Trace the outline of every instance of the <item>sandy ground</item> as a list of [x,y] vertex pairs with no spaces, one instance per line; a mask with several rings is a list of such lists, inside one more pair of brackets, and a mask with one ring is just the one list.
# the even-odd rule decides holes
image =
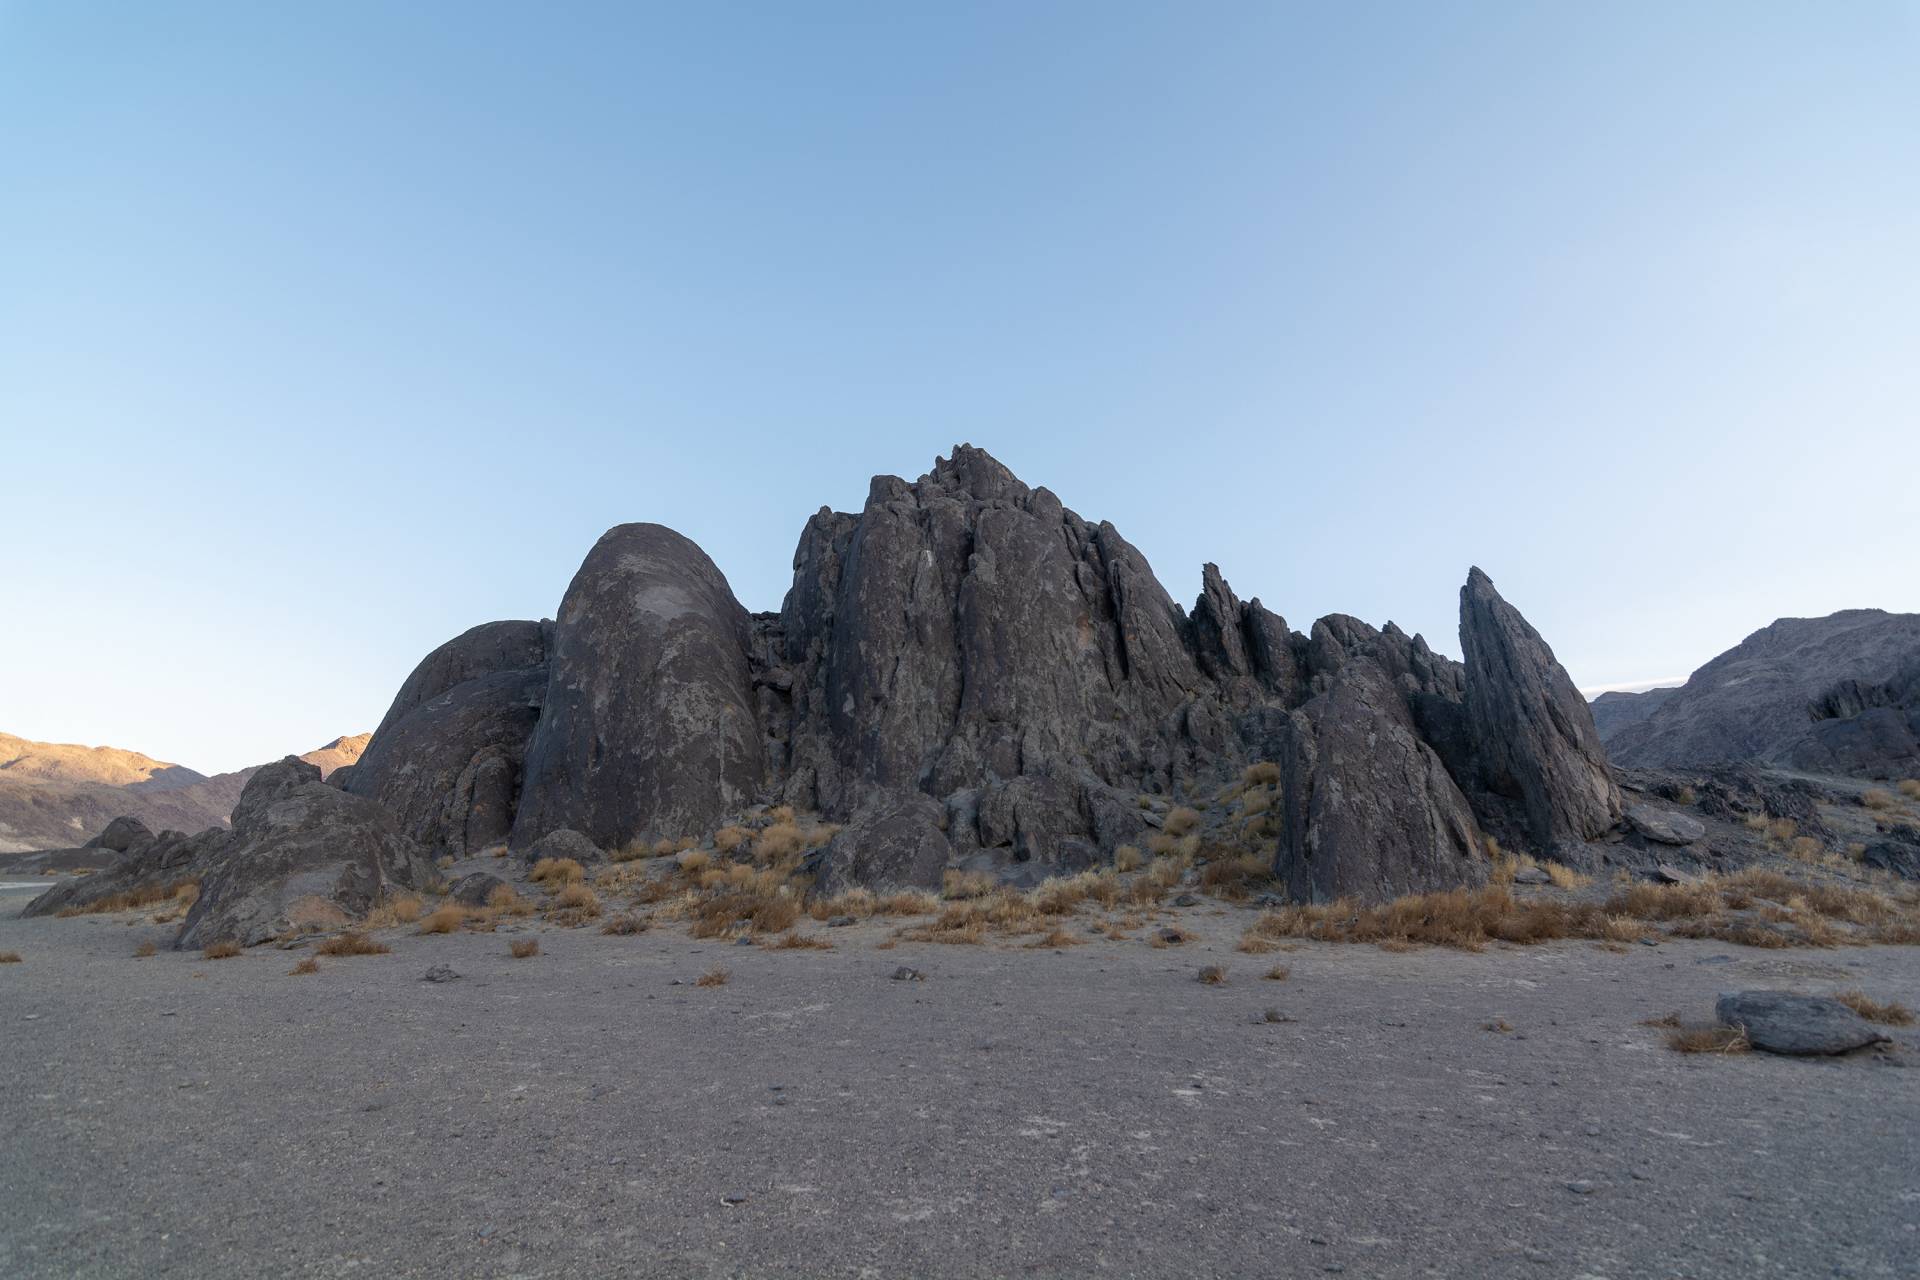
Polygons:
[[[1183,913],[1201,941],[1171,949],[1103,940],[1059,951],[904,944],[883,950],[884,923],[830,931],[832,953],[706,944],[664,928],[628,938],[546,928],[439,937],[392,933],[393,955],[322,961],[319,975],[288,976],[300,953],[261,948],[229,961],[133,950],[168,931],[119,919],[16,920],[15,893],[0,900],[0,946],[25,958],[0,968],[0,1276],[1295,1276],[1912,1276],[1920,1273],[1920,1069],[1920,1036],[1904,1028],[1898,1048],[1837,1061],[1676,1055],[1640,1020],[1675,1010],[1704,1017],[1717,991],[1758,986],[1822,992],[1850,986],[1920,1004],[1920,947],[1762,953],[1715,943],[1670,943],[1613,954],[1584,943],[1466,954],[1315,945],[1260,958],[1232,950],[1248,913],[1209,904]],[[543,954],[513,961],[508,940],[533,935]],[[1225,986],[1196,983],[1199,965],[1226,963]],[[715,965],[731,972],[725,986],[691,985]],[[420,980],[436,964],[462,975],[445,985]]]

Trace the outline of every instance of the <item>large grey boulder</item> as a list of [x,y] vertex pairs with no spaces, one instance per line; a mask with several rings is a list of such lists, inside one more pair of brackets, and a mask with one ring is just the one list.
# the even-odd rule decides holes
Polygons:
[[462,857],[506,839],[513,828],[527,746],[538,721],[548,682],[547,655],[552,624],[524,621],[492,622],[472,629],[428,654],[408,678],[345,784],[347,792],[377,801],[392,812],[404,833],[428,848]]
[[105,849],[123,853],[135,847],[149,843],[154,839],[154,834],[145,823],[133,816],[122,816],[115,819],[83,847]]
[[1498,593],[1488,576],[1475,566],[1461,592],[1461,636],[1465,669],[1465,701],[1473,732],[1479,780],[1488,790],[1514,803],[1526,835],[1542,852],[1591,840],[1609,831],[1622,817],[1622,800],[1589,708],[1538,632]]
[[1484,883],[1487,873],[1481,837],[1470,806],[1434,750],[1418,737],[1403,694],[1375,663],[1348,662],[1324,692],[1293,714],[1279,745],[1282,776],[1281,829],[1274,871],[1289,897],[1296,901],[1321,902],[1342,898],[1378,899]]
[[750,623],[722,574],[693,542],[657,524],[627,524],[608,531],[590,552],[567,590],[556,621],[548,686],[537,728],[529,745],[512,844],[521,849],[560,827],[574,828],[602,847],[617,848],[633,840],[709,832],[749,802],[763,782],[763,758],[748,659]]
[[823,848],[808,856],[803,868],[814,877],[813,892],[829,896],[857,887],[883,890],[938,889],[953,850],[943,830],[945,812],[939,802],[918,793],[900,793],[868,805]]
[[580,832],[567,828],[563,828],[547,834],[527,847],[523,854],[529,864],[545,859],[572,859],[585,867],[606,861],[606,853]]
[[1776,991],[1748,991],[1721,994],[1716,1003],[1716,1016],[1726,1025],[1743,1028],[1754,1048],[1773,1053],[1805,1056],[1843,1053],[1889,1039],[1853,1010],[1836,1000]]
[[1625,821],[1633,830],[1646,839],[1658,843],[1677,846],[1693,844],[1706,836],[1706,825],[1685,815],[1646,804],[1630,806],[1624,814]]
[[425,889],[435,874],[421,846],[400,832],[388,812],[372,801],[326,786],[317,767],[292,757],[262,768],[249,782],[234,813],[233,826],[210,871],[201,879],[200,896],[190,911],[174,946],[184,949],[230,940],[249,946],[292,930],[335,928],[361,919],[380,899],[399,889]]

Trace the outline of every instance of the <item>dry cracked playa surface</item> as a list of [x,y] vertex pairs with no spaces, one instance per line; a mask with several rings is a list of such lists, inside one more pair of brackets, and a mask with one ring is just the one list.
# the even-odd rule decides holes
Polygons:
[[[624,938],[530,924],[513,933],[385,934],[390,954],[318,959],[318,973],[289,974],[309,952],[256,947],[229,961],[164,950],[172,931],[116,917],[16,920],[13,894],[0,907],[0,1011],[1,1275],[12,1276],[1295,1276],[1905,1276],[1920,1267],[1920,1034],[1891,1026],[1892,1044],[1838,1059],[1673,1053],[1648,1018],[1709,1015],[1718,992],[1754,987],[1908,1000],[1920,989],[1920,947],[1763,951],[1706,940],[1606,950],[1584,941],[1470,952],[1309,943],[1258,957],[1234,950],[1251,910],[1206,902],[1178,916],[1193,941],[1165,948],[1101,938],[1059,949],[896,942],[881,919],[826,931],[832,951],[727,945],[662,927]],[[508,945],[530,938],[540,954],[516,961]],[[1226,981],[1202,985],[1197,971],[1218,964]]]

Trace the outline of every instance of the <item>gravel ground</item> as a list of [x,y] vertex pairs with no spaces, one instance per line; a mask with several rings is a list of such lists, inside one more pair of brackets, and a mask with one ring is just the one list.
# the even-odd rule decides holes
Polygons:
[[[0,946],[25,958],[0,968],[0,1276],[1242,1276],[1912,1276],[1920,1273],[1920,1070],[1920,1036],[1901,1028],[1896,1048],[1835,1061],[1675,1055],[1642,1020],[1675,1010],[1704,1018],[1719,990],[1760,986],[1824,993],[1844,986],[1920,1004],[1920,947],[1774,953],[1680,941],[1614,954],[1584,943],[1463,953],[1314,945],[1259,958],[1232,950],[1247,913],[1208,905],[1183,913],[1201,940],[1175,949],[1104,940],[1059,951],[907,944],[884,950],[885,924],[826,931],[836,951],[773,951],[690,940],[675,929],[619,938],[533,926],[522,934],[390,937],[393,955],[321,961],[318,975],[288,976],[300,953],[261,948],[229,961],[132,952],[169,931],[112,918],[20,920],[0,904]],[[512,936],[539,936],[543,954],[516,962],[505,953]],[[1199,965],[1227,964],[1224,986],[1196,983]],[[723,986],[692,985],[715,965],[731,972]],[[462,975],[442,985],[420,980],[436,964]]]

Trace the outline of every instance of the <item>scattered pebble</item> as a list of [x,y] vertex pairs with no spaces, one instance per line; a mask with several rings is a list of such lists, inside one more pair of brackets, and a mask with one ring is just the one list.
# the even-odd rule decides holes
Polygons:
[[451,982],[459,979],[461,975],[450,967],[445,965],[435,965],[427,970],[420,980],[437,984]]
[[920,971],[911,967],[902,965],[892,973],[891,978],[895,981],[925,981],[925,975]]
[[826,925],[831,928],[847,927],[855,924],[855,918],[849,915],[837,915],[827,920]]
[[1595,1183],[1588,1180],[1575,1180],[1565,1183],[1566,1189],[1576,1195],[1591,1195],[1596,1189]]

